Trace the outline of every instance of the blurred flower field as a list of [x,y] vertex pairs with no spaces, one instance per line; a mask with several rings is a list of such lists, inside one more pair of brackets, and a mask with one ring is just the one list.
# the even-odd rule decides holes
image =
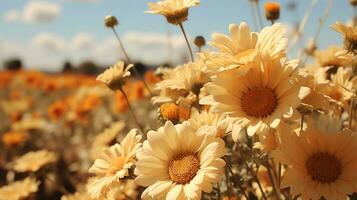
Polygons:
[[[283,200],[330,200],[357,199],[357,49],[357,34],[356,19],[350,24],[339,22],[324,25],[332,0],[326,2],[326,12],[318,24],[316,37],[294,58],[288,53],[290,41],[296,39],[287,36],[285,27],[279,22],[281,9],[277,2],[266,2],[262,6],[258,0],[250,0],[256,25],[265,18],[271,25],[261,27],[256,32],[245,22],[227,25],[228,34],[213,33],[207,49],[205,37],[198,35],[192,42],[184,26],[194,8],[205,3],[198,0],[163,0],[149,4],[147,13],[162,15],[168,23],[178,28],[186,40],[190,61],[177,66],[161,66],[141,73],[131,59],[117,33],[118,19],[110,15],[104,18],[104,25],[113,32],[125,57],[95,76],[69,72],[51,74],[43,72],[20,69],[2,70],[0,74],[0,200],[30,200],[37,199],[90,200],[178,199],[183,200],[209,199],[230,200],[246,199]],[[324,49],[318,48],[316,42],[322,26],[330,26],[344,41],[338,46],[331,45]],[[349,0],[350,5],[356,9],[357,1]],[[265,10],[260,13],[260,6]]]

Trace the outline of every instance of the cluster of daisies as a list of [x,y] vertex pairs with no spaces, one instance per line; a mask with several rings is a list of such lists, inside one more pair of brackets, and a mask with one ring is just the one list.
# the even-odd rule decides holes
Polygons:
[[[149,3],[150,13],[163,15],[170,24],[177,25],[182,31],[191,55],[191,61],[173,68],[161,68],[157,72],[162,79],[152,88],[146,88],[151,95],[151,103],[158,107],[157,128],[147,128],[137,116],[136,110],[127,102],[137,127],[130,130],[120,142],[109,145],[115,135],[110,129],[121,129],[118,124],[103,132],[97,142],[93,164],[89,170],[91,176],[85,185],[77,189],[76,194],[66,194],[61,199],[164,199],[168,200],[225,199],[268,199],[339,200],[356,198],[357,188],[357,116],[356,112],[357,78],[357,28],[353,25],[348,25],[338,22],[330,27],[342,35],[344,41],[341,47],[331,46],[324,50],[313,48],[305,53],[314,60],[308,64],[298,59],[289,59],[287,55],[288,40],[284,26],[275,22],[279,17],[279,4],[269,3],[265,5],[266,18],[273,23],[257,32],[252,31],[247,23],[229,24],[229,35],[214,33],[209,43],[212,49],[193,53],[183,26],[188,17],[189,9],[200,4],[200,0],[164,0],[157,3]],[[135,67],[121,61],[98,76],[97,80],[115,92],[119,92],[126,98],[123,86]],[[14,171],[36,171],[39,166],[15,164]],[[37,189],[38,183],[32,179],[25,179],[23,183],[14,182],[14,188],[33,182],[29,191]],[[118,23],[113,16],[106,18],[106,26],[113,28]],[[47,159],[44,163],[54,162],[56,157],[47,152],[36,152],[40,154],[46,154]],[[199,37],[193,42],[201,49],[205,42],[203,37]],[[0,189],[0,196],[8,190],[7,186]]]
[[[338,22],[331,27],[344,36],[344,48],[331,46],[326,50],[316,50],[310,53],[317,62],[306,66],[300,61],[287,59],[287,41],[285,27],[278,23],[265,27],[259,32],[253,32],[245,22],[229,25],[229,35],[214,33],[210,45],[216,50],[199,52],[192,57],[192,61],[174,68],[165,68],[159,71],[163,80],[155,85],[152,103],[159,106],[159,116],[162,126],[156,130],[146,131],[139,133],[134,128],[122,142],[105,150],[101,158],[97,159],[90,170],[95,176],[94,181],[88,187],[89,192],[95,199],[104,196],[117,184],[133,178],[137,184],[145,188],[141,196],[142,199],[200,199],[204,197],[211,198],[222,195],[231,198],[250,197],[247,185],[241,177],[244,170],[249,173],[254,181],[258,183],[260,198],[279,199],[301,198],[306,199],[345,199],[357,191],[357,134],[353,129],[356,118],[354,113],[357,84],[354,58],[356,53],[357,35],[356,28]],[[183,22],[187,20],[189,7],[199,5],[198,0],[167,0],[156,3],[149,3],[151,13],[164,15],[169,23],[180,26],[184,34]],[[127,74],[122,68],[112,68],[97,78],[111,88],[120,88]],[[269,174],[269,186],[263,187],[257,172],[260,167],[265,168],[265,174]],[[257,154],[260,160],[256,162],[249,160],[253,156],[248,154]],[[265,6],[276,13],[276,5]],[[268,13],[268,19],[274,20],[274,13]]]

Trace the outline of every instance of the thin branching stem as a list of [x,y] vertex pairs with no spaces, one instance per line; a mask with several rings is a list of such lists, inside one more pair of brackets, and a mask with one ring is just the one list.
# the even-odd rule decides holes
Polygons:
[[145,133],[137,118],[135,113],[126,94],[122,88],[121,88],[119,89],[122,94],[123,94],[124,98],[126,101],[128,105],[130,111],[137,126],[138,126],[144,136]]
[[[123,52],[127,62],[131,64],[133,64],[132,61],[129,56],[127,52],[124,47],[123,43],[122,43],[120,38],[115,28],[113,26],[112,28],[113,32],[117,40],[122,51]],[[143,83],[150,95],[151,97],[152,95],[152,93],[148,85],[142,76],[136,68],[135,65],[132,69],[134,70],[134,72],[140,79]]]
[[189,50],[191,58],[191,61],[194,62],[193,52],[188,39],[184,28],[182,23],[180,23],[178,24],[183,34]]

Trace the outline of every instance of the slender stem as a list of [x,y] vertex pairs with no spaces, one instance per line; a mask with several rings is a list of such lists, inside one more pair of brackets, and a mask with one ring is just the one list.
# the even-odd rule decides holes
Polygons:
[[225,172],[226,179],[227,191],[227,195],[229,198],[230,200],[231,196],[231,191],[230,184],[229,175],[228,168],[226,165]]
[[257,30],[258,32],[257,18],[255,14],[254,7],[254,2],[251,0],[250,1],[250,6],[253,20],[253,24],[256,32]]
[[182,23],[179,23],[179,26],[183,34],[185,39],[190,53],[192,63],[193,61],[194,63],[194,59],[192,50],[190,45],[185,31]]
[[271,25],[274,25],[275,21],[276,20],[271,20]]
[[198,47],[198,52],[201,52],[202,51],[202,47]]
[[352,129],[353,113],[354,109],[354,96],[353,96],[350,103],[350,107],[349,118],[349,129]]
[[264,200],[267,200],[267,198],[264,191],[258,178],[256,174],[251,167],[250,168],[246,162],[246,165],[250,173],[253,177],[257,183],[260,190],[262,194]]
[[[236,183],[237,183],[239,188],[240,188],[240,189],[242,193],[245,197],[247,200],[249,200],[249,197],[246,193],[241,184],[241,182],[239,178],[239,176],[237,182],[233,182]],[[227,164],[229,171],[233,177],[235,176],[231,168],[230,164]]]
[[218,189],[218,199],[221,199],[221,194],[220,183],[218,181],[217,185]]
[[[125,58],[126,58],[127,62],[132,64],[132,61],[128,55],[126,50],[125,49],[115,28],[113,26],[112,28],[113,32],[118,42],[121,49],[124,54]],[[138,75],[140,79],[141,80],[148,91],[151,97],[152,95],[152,93],[148,85],[142,76],[136,68],[135,66],[133,67],[134,73]]]
[[262,29],[264,25],[263,24],[263,20],[262,16],[260,12],[259,5],[258,1],[254,1],[254,5],[257,17],[259,21],[260,27],[260,29]]
[[269,177],[273,188],[273,191],[275,195],[277,198],[277,200],[280,200],[281,199],[278,191],[276,186],[276,182],[272,173],[272,165],[270,165],[269,162],[267,167],[269,168],[267,168]]
[[135,122],[139,128],[141,130],[142,134],[146,134],[145,133],[140,124],[131,105],[129,100],[127,96],[122,88],[118,89],[120,90],[124,97],[128,105],[130,111],[133,117]]
[[47,180],[61,192],[66,195],[71,193],[67,191],[66,188],[65,188],[62,186],[54,182],[55,181],[49,178],[49,177],[45,175],[45,179]]
[[304,130],[303,129],[304,119],[304,114],[301,114],[301,118],[300,127],[300,131]]

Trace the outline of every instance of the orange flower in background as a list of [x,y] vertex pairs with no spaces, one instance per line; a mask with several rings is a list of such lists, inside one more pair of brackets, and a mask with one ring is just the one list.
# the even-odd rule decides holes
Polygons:
[[151,84],[155,84],[161,81],[161,78],[158,76],[156,76],[154,71],[152,70],[147,71],[144,75],[144,78],[147,83]]
[[54,79],[50,78],[52,79],[46,79],[43,84],[43,88],[46,93],[50,93],[56,91],[59,87],[57,83],[57,81],[58,80]]
[[63,100],[59,100],[48,106],[47,113],[51,120],[56,121],[58,121],[65,113],[68,107],[67,103]]
[[17,72],[7,71],[3,71],[1,72],[0,70],[0,88],[8,86],[11,82],[13,78],[16,73]]
[[101,105],[101,101],[102,103],[100,96],[94,94],[90,94],[88,95],[79,101],[74,110],[77,118],[79,120],[83,123],[87,123],[87,118],[89,113],[96,108]]
[[26,85],[31,86],[36,88],[40,88],[41,87],[44,80],[45,76],[43,73],[36,71],[27,71],[22,73],[23,77],[23,81],[24,81]]
[[21,99],[23,96],[21,92],[19,91],[11,91],[9,96],[10,98],[10,100],[21,100]]
[[2,143],[6,146],[14,146],[22,144],[27,140],[27,135],[25,133],[21,132],[10,131],[3,134],[1,140],[2,138]]
[[10,122],[13,123],[18,122],[22,117],[22,113],[20,112],[15,111],[9,114],[9,116]]
[[128,108],[128,105],[125,99],[125,98],[122,93],[118,91],[119,92],[115,92],[115,110],[120,113],[126,112]]
[[172,121],[175,124],[186,120],[189,119],[190,115],[190,110],[189,108],[181,107],[173,103],[165,103],[160,106],[160,114],[161,116],[165,121],[168,120]]
[[129,100],[136,101],[134,100],[139,100],[144,98],[148,95],[144,84],[142,82],[136,81],[130,84],[129,95]]

